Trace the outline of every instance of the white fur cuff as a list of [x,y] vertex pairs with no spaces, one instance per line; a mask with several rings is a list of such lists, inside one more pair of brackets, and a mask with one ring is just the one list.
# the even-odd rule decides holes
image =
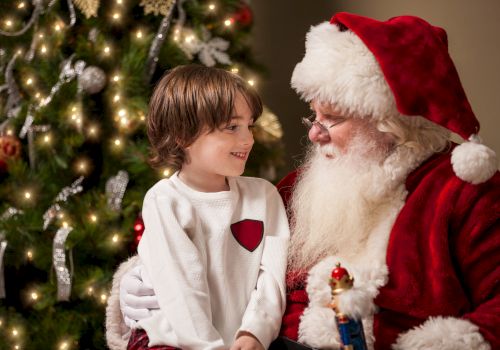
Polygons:
[[392,345],[394,350],[468,350],[472,349],[479,350],[490,350],[491,348],[479,332],[478,327],[470,321],[451,317],[436,317],[428,319],[425,323],[402,334],[398,338],[396,344]]
[[135,266],[139,260],[138,255],[132,257],[120,265],[113,277],[112,287],[106,310],[106,338],[108,347],[112,350],[125,350],[127,347],[130,334],[130,329],[125,325],[120,307],[120,283],[122,276]]

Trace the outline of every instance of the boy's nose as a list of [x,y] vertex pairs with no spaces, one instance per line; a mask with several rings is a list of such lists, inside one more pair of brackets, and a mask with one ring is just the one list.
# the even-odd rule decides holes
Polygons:
[[254,139],[253,134],[251,130],[248,130],[243,137],[243,144],[246,145],[253,145],[254,143]]

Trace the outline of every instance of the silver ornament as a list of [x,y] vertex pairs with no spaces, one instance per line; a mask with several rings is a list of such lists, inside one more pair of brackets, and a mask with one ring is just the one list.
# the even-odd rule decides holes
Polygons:
[[105,72],[101,69],[95,66],[87,66],[83,71],[79,77],[78,80],[79,85],[86,93],[90,94],[94,94],[99,92],[103,89],[106,84],[107,79]]

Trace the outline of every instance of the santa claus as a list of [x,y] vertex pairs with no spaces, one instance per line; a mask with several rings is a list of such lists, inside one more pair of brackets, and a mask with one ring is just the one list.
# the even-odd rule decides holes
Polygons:
[[[347,13],[337,13],[330,21],[311,28],[307,36],[305,58],[295,67],[291,85],[311,107],[311,116],[303,119],[312,142],[303,165],[279,183],[278,187],[290,214],[292,234],[287,281],[287,308],[283,317],[281,335],[316,348],[339,349],[340,341],[335,325],[335,313],[329,306],[331,300],[328,277],[338,262],[346,267],[354,277],[354,289],[340,298],[338,307],[343,313],[363,320],[369,349],[500,349],[500,185],[495,153],[482,144],[478,136],[479,124],[471,109],[448,51],[446,32],[417,17],[401,16],[383,22]],[[148,313],[147,308],[155,307],[153,292],[141,278],[133,260],[124,264],[117,273],[107,312],[107,335],[110,348],[124,348],[127,328],[122,317],[122,311],[129,326]],[[449,142],[450,131],[468,140],[458,146]]]

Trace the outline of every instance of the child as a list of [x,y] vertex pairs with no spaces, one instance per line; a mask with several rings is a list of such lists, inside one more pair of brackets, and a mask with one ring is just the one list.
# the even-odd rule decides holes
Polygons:
[[161,79],[151,98],[147,126],[148,135],[153,151],[152,164],[156,166],[168,166],[177,170],[169,179],[160,180],[145,195],[142,212],[146,229],[137,248],[145,280],[150,279],[161,309],[152,311],[151,317],[138,321],[139,329],[133,330],[127,349],[145,349],[149,346],[165,345],[153,349],[167,349],[173,347],[184,349],[267,349],[272,340],[278,335],[285,304],[285,275],[289,228],[282,200],[272,184],[259,178],[240,177],[254,142],[251,127],[262,111],[262,104],[257,94],[238,76],[220,69],[194,65],[176,67]]

